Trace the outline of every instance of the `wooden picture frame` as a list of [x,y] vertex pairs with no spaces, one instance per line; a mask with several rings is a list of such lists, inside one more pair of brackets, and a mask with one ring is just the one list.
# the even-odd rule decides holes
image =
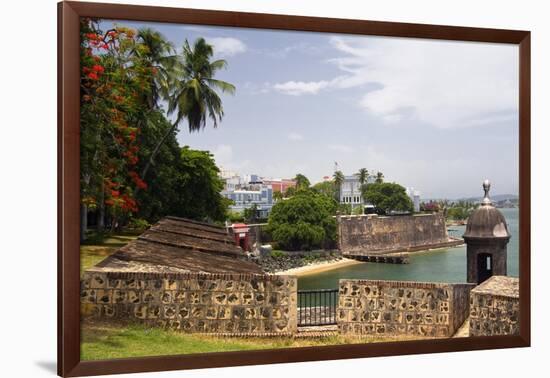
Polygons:
[[[520,347],[528,347],[530,343],[530,93],[530,31],[523,31],[339,19],[158,7],[78,2],[60,2],[58,6],[58,375],[63,376],[76,376],[204,368],[305,361],[328,360],[381,356]],[[520,263],[520,335],[407,341],[400,342],[280,349],[276,351],[265,350],[105,360],[101,361],[80,361],[79,263],[79,105],[79,16],[102,18],[266,29],[340,33],[381,36],[513,44],[519,46],[519,133]]]

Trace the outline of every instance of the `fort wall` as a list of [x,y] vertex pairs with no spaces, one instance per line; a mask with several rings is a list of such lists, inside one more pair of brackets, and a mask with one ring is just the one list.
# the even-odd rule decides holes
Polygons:
[[476,285],[470,284],[432,283],[397,281],[360,280],[339,280],[339,301],[337,311],[337,322],[340,333],[345,335],[398,336],[451,337],[469,316],[469,292]]
[[462,241],[449,238],[447,231],[443,214],[431,214],[381,217],[377,216],[360,216],[340,217],[338,222],[339,240],[339,247],[344,255],[367,255],[411,251],[450,246],[463,243]]
[[297,282],[295,277],[254,274],[208,273],[162,273],[140,272],[106,272],[89,270],[85,272],[81,282],[81,306],[83,315],[103,319],[112,319],[137,321],[142,323],[194,333],[269,335],[274,334],[291,334],[297,331]]
[[469,328],[470,336],[518,335],[519,335],[519,278],[500,276],[493,276],[472,290],[470,297],[470,315]]

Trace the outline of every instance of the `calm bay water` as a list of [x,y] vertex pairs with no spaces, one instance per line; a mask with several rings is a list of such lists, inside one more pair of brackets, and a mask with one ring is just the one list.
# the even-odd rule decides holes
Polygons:
[[[343,278],[354,279],[369,279],[392,280],[419,281],[450,282],[466,282],[466,246],[457,247],[426,252],[419,252],[410,254],[410,264],[362,263],[298,278],[298,289],[303,290],[337,288],[338,280]],[[518,222],[518,209],[499,209],[506,218],[511,237],[508,247],[508,275],[517,277],[519,260],[518,235],[519,231]],[[465,226],[449,226],[449,235],[461,237],[464,233]]]

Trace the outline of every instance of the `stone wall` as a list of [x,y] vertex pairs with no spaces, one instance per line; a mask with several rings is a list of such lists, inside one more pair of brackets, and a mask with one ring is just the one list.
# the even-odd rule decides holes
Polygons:
[[336,261],[342,259],[341,252],[337,250],[331,251],[324,250],[320,251],[278,251],[272,256],[270,252],[268,255],[258,257],[255,261],[262,267],[263,271],[271,273],[283,271],[300,267],[313,263]]
[[470,336],[518,335],[520,330],[519,321],[519,281],[517,278],[500,276],[493,276],[472,290],[470,297],[470,317],[469,332]]
[[469,311],[469,292],[475,286],[470,284],[429,283],[397,281],[357,280],[340,280],[339,287],[339,301],[337,311],[337,322],[340,333],[346,335],[404,336],[451,337],[467,318]]
[[180,330],[185,332],[247,334],[255,335],[276,334],[290,334],[297,330],[297,282],[295,277],[254,274],[199,273],[106,272],[89,270],[85,272],[81,282],[81,296],[82,312],[84,316],[125,321],[134,320],[149,324]]
[[435,214],[381,217],[375,216],[360,216],[340,217],[338,224],[340,249],[344,254],[361,255],[376,253],[419,250],[429,248],[445,247],[450,241],[447,231],[443,214]]

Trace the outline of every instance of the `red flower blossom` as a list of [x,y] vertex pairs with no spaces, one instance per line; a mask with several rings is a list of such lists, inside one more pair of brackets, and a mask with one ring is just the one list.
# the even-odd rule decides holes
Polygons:
[[92,68],[92,70],[99,73],[103,73],[104,71],[104,67],[100,65],[94,65]]
[[97,74],[98,73],[92,72],[91,72],[87,74],[88,78],[92,79],[93,80],[98,80],[99,78]]
[[118,197],[120,194],[120,192],[116,190],[111,190],[111,196],[114,197]]
[[130,211],[137,212],[138,210],[137,204],[135,200],[131,198],[127,195],[123,195],[122,198],[123,202],[121,208],[127,211]]
[[138,188],[143,189],[147,189],[147,185],[144,181],[139,178],[136,178],[135,183]]

